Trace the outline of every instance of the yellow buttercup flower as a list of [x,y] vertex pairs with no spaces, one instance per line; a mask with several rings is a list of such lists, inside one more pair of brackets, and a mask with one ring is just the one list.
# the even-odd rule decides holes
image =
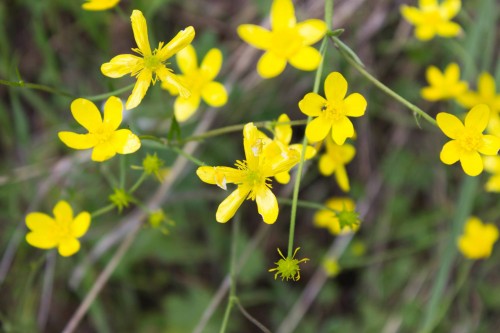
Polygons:
[[487,156],[483,157],[484,169],[492,175],[488,179],[485,185],[485,190],[489,192],[500,192],[500,156],[496,155],[494,156]]
[[305,114],[312,117],[317,117],[308,124],[306,128],[306,137],[311,142],[317,142],[323,140],[331,130],[331,135],[333,139],[338,145],[342,145],[346,139],[354,136],[354,128],[352,123],[348,117],[361,117],[365,112],[367,105],[365,98],[360,93],[353,93],[345,98],[348,88],[348,84],[344,77],[338,72],[332,72],[327,77],[324,84],[326,99],[315,93],[307,93],[298,105],[301,111]]
[[470,217],[466,222],[464,232],[462,236],[460,236],[457,242],[460,252],[466,257],[470,259],[477,259],[488,258],[491,254],[494,244],[498,238],[498,228],[493,224],[483,224],[479,218],[475,217]]
[[87,2],[83,4],[82,3],[82,8],[86,10],[93,11],[99,11],[106,10],[112,8],[117,5],[120,1],[121,0],[87,0]]
[[438,126],[443,132],[447,136],[452,140],[446,143],[443,147],[440,154],[440,158],[443,163],[450,165],[460,160],[461,165],[465,173],[471,176],[478,176],[483,170],[483,161],[480,154],[487,155],[496,155],[500,147],[500,138],[492,135],[482,135],[488,124],[490,111],[488,105],[480,104],[472,108],[466,116],[464,125],[455,115],[447,113],[439,113],[436,118]]
[[73,211],[70,205],[65,200],[60,200],[53,209],[54,219],[45,213],[37,212],[29,213],[26,217],[26,224],[30,231],[26,236],[26,241],[33,246],[42,249],[51,249],[57,247],[60,255],[65,257],[70,256],[77,252],[80,248],[80,243],[78,239],[82,237],[87,231],[91,222],[91,215],[85,211],[80,213],[75,217],[73,217]]
[[424,41],[432,39],[436,35],[449,38],[459,35],[461,31],[461,26],[450,20],[457,15],[461,8],[461,0],[445,0],[441,3],[438,3],[438,0],[419,0],[419,8],[402,5],[401,8],[401,12],[403,16],[407,21],[416,26],[415,31],[415,35],[417,39]]
[[264,135],[251,123],[247,123],[243,131],[243,141],[246,160],[235,162],[236,168],[228,167],[215,167],[205,166],[198,168],[196,173],[203,182],[216,185],[226,190],[228,183],[233,183],[238,186],[219,206],[216,215],[216,220],[221,223],[226,222],[233,217],[237,210],[245,199],[256,200],[258,211],[265,223],[272,224],[277,220],[279,210],[277,200],[271,189],[270,178],[289,170],[299,161],[299,154],[292,150],[283,156],[279,147],[275,141],[271,140]]
[[91,157],[93,161],[101,162],[113,157],[116,153],[123,154],[128,154],[133,153],[139,149],[141,145],[139,138],[128,129],[118,129],[122,121],[122,116],[123,106],[120,99],[113,96],[106,101],[104,108],[104,119],[94,103],[88,100],[81,98],[74,100],[71,105],[71,112],[76,121],[89,132],[85,134],[80,134],[64,131],[58,133],[59,139],[69,147],[75,149],[87,149],[94,148]]
[[131,109],[139,105],[146,93],[151,83],[155,84],[158,79],[164,82],[168,82],[177,88],[181,96],[186,98],[190,96],[190,92],[170,69],[166,67],[165,62],[171,57],[191,43],[195,35],[195,29],[190,26],[185,29],[180,31],[172,40],[165,45],[160,41],[158,48],[151,52],[147,29],[147,23],[141,11],[135,9],[131,16],[132,27],[134,35],[138,48],[131,49],[141,57],[129,54],[123,54],[116,56],[106,63],[101,66],[101,72],[105,75],[112,78],[118,78],[130,73],[133,76],[137,77],[137,81],[132,92],[127,101],[126,108]]
[[460,81],[460,69],[457,63],[450,63],[442,74],[437,67],[433,66],[428,67],[426,71],[426,78],[430,85],[421,89],[421,96],[428,101],[432,101],[445,100],[459,97],[466,92],[468,85],[466,81]]
[[[215,107],[220,107],[226,104],[228,96],[225,87],[219,82],[213,81],[218,74],[222,65],[222,54],[220,50],[216,48],[210,50],[202,61],[199,68],[195,48],[189,45],[176,54],[176,60],[183,75],[176,75],[191,93],[189,98],[178,97],[175,101],[174,106],[174,110],[176,118],[179,122],[183,122],[192,116],[198,108],[202,98],[208,105]],[[178,95],[179,91],[176,86],[165,80],[162,84],[162,88],[167,89],[173,95]]]
[[348,192],[350,189],[349,179],[345,167],[345,165],[351,162],[355,155],[356,151],[353,145],[346,143],[342,145],[338,145],[331,140],[331,138],[327,138],[326,143],[326,152],[322,155],[320,157],[318,165],[319,170],[322,175],[327,176],[334,174],[337,183],[344,192]]
[[[292,150],[296,151],[299,155],[299,157],[302,152],[302,144],[290,144],[292,137],[292,128],[290,124],[279,124],[274,127],[274,139],[278,144],[282,150],[282,154],[287,154],[288,150]],[[282,184],[287,184],[290,180],[290,175],[288,171],[280,173],[275,176],[276,181]],[[305,153],[305,160],[308,160],[312,158],[316,155],[316,149],[311,146],[307,146]],[[290,118],[285,114],[281,114],[277,122],[280,123],[285,123],[290,122]]]
[[[341,227],[341,223],[339,217],[339,213],[335,213],[329,210],[323,209],[317,212],[314,216],[313,221],[314,225],[317,227],[325,228],[329,230],[331,234],[336,235],[341,235],[353,232],[356,232],[359,228],[359,223],[352,223],[348,225]],[[349,198],[330,198],[325,204],[325,206],[335,211],[340,212],[355,213],[355,205],[354,201]],[[354,216],[357,218],[357,215]]]
[[316,69],[319,65],[321,61],[321,55],[317,50],[310,46],[321,40],[327,31],[327,27],[324,21],[317,19],[311,19],[298,23],[296,22],[295,11],[293,4],[291,0],[274,0],[272,4],[270,15],[271,21],[271,31],[256,25],[250,24],[244,24],[239,26],[237,30],[239,36],[247,43],[258,49],[266,51],[257,63],[257,71],[260,76],[264,78],[272,78],[282,73],[286,66],[287,62],[298,69],[306,71],[311,71]]

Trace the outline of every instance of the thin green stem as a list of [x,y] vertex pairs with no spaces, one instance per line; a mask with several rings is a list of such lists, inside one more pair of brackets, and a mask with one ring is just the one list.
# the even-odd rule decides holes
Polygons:
[[108,212],[114,209],[115,205],[114,204],[110,204],[106,206],[99,209],[92,213],[91,214],[91,218],[95,218]]
[[[296,200],[296,205],[300,207],[313,209],[316,210],[328,210],[334,213],[338,213],[340,212],[322,204],[314,202],[302,200]],[[278,202],[281,204],[292,206],[294,203],[294,201],[289,199],[283,198],[278,198]]]
[[71,98],[76,98],[76,96],[66,92],[44,85],[32,83],[27,83],[21,80],[17,82],[15,81],[1,80],[0,78],[0,84],[12,87],[26,88],[31,89],[38,90],[46,92]]
[[[293,191],[291,213],[289,232],[288,248],[287,253],[287,258],[292,258],[294,250],[293,248],[294,242],[294,238],[295,226],[298,202],[298,196],[300,189],[301,178],[303,170],[306,150],[308,143],[307,136],[306,138],[305,134],[302,143],[302,149],[301,156],[297,172]],[[323,64],[324,58],[326,54],[327,38],[325,37],[322,42],[320,49],[320,52],[322,56],[322,59],[318,68],[316,72],[313,91],[315,93],[319,92],[319,87],[323,70]],[[307,124],[311,121],[311,117],[308,117]],[[326,3],[331,2],[333,5],[333,0],[327,0]]]
[[206,164],[200,160],[191,155],[187,153],[183,150],[179,148],[174,146],[175,147],[168,147],[174,151],[178,154],[183,156],[195,164],[199,166],[205,166]]
[[135,192],[147,177],[148,176],[144,171],[139,178],[132,186],[129,190],[128,192],[131,194]]
[[130,90],[134,87],[135,83],[129,85],[124,87],[107,93],[96,95],[95,95],[88,96],[82,97],[91,101],[98,101],[103,100],[109,97],[121,94]]
[[385,85],[369,73],[357,62],[350,56],[347,53],[342,46],[343,43],[336,37],[332,36],[330,38],[338,48],[341,54],[347,62],[355,68],[366,78],[382,91],[396,100],[408,108],[416,115],[420,116],[431,124],[437,126],[435,119],[430,116],[424,111]]
[[239,228],[240,214],[237,214],[232,224],[232,228],[230,256],[230,263],[229,272],[230,284],[228,300],[223,320],[220,331],[220,333],[224,333],[226,330],[232,308],[236,300],[236,254]]

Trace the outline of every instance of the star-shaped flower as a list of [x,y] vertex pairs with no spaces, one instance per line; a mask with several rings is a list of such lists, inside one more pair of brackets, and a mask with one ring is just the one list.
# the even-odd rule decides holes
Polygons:
[[88,100],[81,98],[74,100],[71,105],[71,112],[76,121],[89,131],[87,134],[80,134],[64,131],[58,133],[59,139],[69,147],[75,149],[88,149],[93,148],[92,156],[92,160],[99,162],[112,158],[116,153],[123,154],[128,154],[133,153],[139,149],[141,145],[139,138],[128,129],[118,129],[122,121],[123,104],[119,98],[112,96],[106,102],[104,108],[104,119],[94,103]]
[[321,40],[327,31],[327,27],[324,21],[317,19],[310,19],[300,23],[296,23],[295,10],[291,0],[274,0],[272,4],[270,16],[271,18],[271,31],[256,25],[250,24],[244,24],[239,26],[237,30],[239,36],[246,42],[256,48],[266,51],[257,63],[257,71],[260,76],[264,78],[272,78],[282,73],[286,66],[287,62],[298,69],[306,71],[315,70],[319,65],[321,61],[321,55],[317,50],[310,46]]
[[101,70],[104,75],[113,78],[118,78],[130,73],[133,76],[137,77],[137,81],[131,94],[126,103],[126,108],[131,109],[139,105],[146,93],[151,83],[155,84],[158,79],[173,85],[177,88],[181,96],[186,98],[190,96],[190,92],[170,69],[166,67],[165,62],[171,57],[191,43],[195,35],[195,29],[190,26],[180,32],[167,44],[160,42],[158,48],[152,51],[149,42],[147,27],[147,23],[141,11],[135,9],[131,16],[132,27],[134,35],[138,48],[131,49],[141,56],[123,54],[116,56],[106,63],[101,66]]
[[475,217],[470,217],[466,222],[464,232],[457,241],[458,247],[461,253],[466,257],[470,259],[479,259],[488,258],[491,254],[494,244],[498,238],[498,228],[493,224],[483,224],[479,218]]
[[459,97],[460,96],[467,91],[468,85],[467,81],[460,81],[460,69],[457,63],[450,63],[442,74],[437,67],[433,66],[428,67],[426,71],[426,78],[430,85],[421,89],[421,94],[424,99],[431,101],[445,100]]

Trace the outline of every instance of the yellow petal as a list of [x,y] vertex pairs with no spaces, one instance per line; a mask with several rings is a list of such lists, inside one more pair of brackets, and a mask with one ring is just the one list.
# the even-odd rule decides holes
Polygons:
[[349,192],[350,188],[349,181],[346,170],[344,166],[345,165],[339,165],[336,170],[335,174],[335,178],[341,190],[345,192]]
[[271,26],[273,31],[275,31],[294,27],[296,23],[295,13],[293,4],[291,0],[274,0],[271,9],[270,18],[271,16]]
[[428,101],[434,102],[444,98],[442,91],[433,87],[423,87],[420,92],[422,97],[423,98]]
[[326,98],[329,102],[339,102],[343,101],[348,89],[348,85],[346,80],[341,73],[337,72],[331,72],[327,77],[325,81],[324,86]]
[[152,79],[152,73],[149,69],[145,69],[137,76],[137,81],[130,96],[129,97],[126,103],[126,108],[129,110],[134,108],[138,106],[142,100],[146,93],[148,89]]
[[[441,72],[437,67],[433,66],[429,66],[426,71],[426,77],[428,82],[433,86],[438,86],[442,84],[444,80],[443,74]],[[448,71],[448,67],[447,70],[445,71]]]
[[286,66],[287,62],[285,58],[277,56],[273,53],[268,51],[263,54],[259,60],[257,64],[257,71],[260,76],[264,78],[271,78],[276,76],[282,73]]
[[454,22],[445,22],[440,24],[437,28],[437,34],[443,37],[454,37],[460,34],[461,30],[461,26]]
[[309,116],[316,117],[320,116],[323,112],[323,108],[327,105],[327,100],[321,96],[315,93],[307,93],[304,97],[298,104],[300,110],[305,114]]
[[210,184],[216,185],[226,190],[226,183],[240,183],[244,180],[245,174],[241,170],[229,167],[222,167],[202,166],[197,169],[196,173],[199,178],[204,182]]
[[470,176],[476,176],[480,174],[483,170],[483,164],[482,159],[478,152],[474,151],[472,152],[463,153],[460,155],[460,159],[461,165],[465,173]]
[[174,104],[174,111],[177,121],[183,122],[190,118],[194,114],[198,108],[200,103],[200,95],[196,94],[193,94],[188,98],[177,97]]
[[[274,129],[275,133],[274,138],[287,146],[290,142],[292,137],[292,129],[290,124],[279,124],[281,125],[276,125]],[[285,114],[281,114],[276,122],[281,123],[286,123],[290,122],[290,118]]]
[[110,9],[118,4],[120,0],[87,0],[89,1],[81,5],[84,10],[93,11],[98,11]]
[[422,13],[419,9],[405,5],[401,5],[401,13],[402,15],[406,20],[414,25],[420,25],[423,21],[424,19]]
[[344,101],[345,114],[348,116],[353,117],[359,117],[363,115],[364,115],[367,105],[366,99],[360,94],[358,93],[353,93],[348,96]]
[[320,158],[319,160],[318,167],[321,174],[325,176],[329,176],[333,174],[338,165],[336,164],[335,160],[331,159],[327,154],[323,154]]
[[415,30],[415,34],[416,38],[422,41],[427,41],[431,39],[435,36],[436,32],[434,28],[434,27],[426,25],[418,25]]
[[133,55],[127,54],[123,54],[114,57],[108,62],[101,65],[101,71],[103,75],[113,78],[118,78],[130,73],[134,72],[144,67],[144,62],[143,58]]
[[442,112],[436,116],[436,120],[439,128],[442,130],[445,135],[452,139],[457,139],[460,133],[464,132],[464,126],[460,120],[455,116],[451,114]]
[[133,10],[131,17],[131,21],[134,37],[137,45],[140,50],[144,56],[151,55],[151,50],[148,37],[147,24],[146,20],[143,15],[141,11],[137,10]]
[[[161,84],[161,88],[168,91],[172,96],[177,96],[179,95],[179,91],[176,86],[166,81],[162,81]],[[176,77],[180,80],[178,81],[184,82],[185,79],[183,75],[181,75],[177,74]]]
[[98,162],[102,162],[115,156],[116,152],[115,148],[111,143],[110,141],[102,143],[101,143],[95,146],[92,152],[91,159],[94,161]]
[[166,61],[168,59],[181,50],[191,43],[195,36],[195,29],[191,26],[189,26],[182,30],[169,42],[158,51],[157,55],[162,62]]
[[95,104],[88,100],[82,98],[78,98],[71,103],[71,111],[73,116],[77,122],[90,132],[95,132],[102,124],[102,119],[101,114]]
[[79,251],[80,247],[80,243],[77,239],[73,238],[66,238],[62,240],[61,241],[58,246],[58,251],[61,256],[66,257],[70,256],[74,254]]
[[348,118],[344,116],[344,117],[340,118],[340,120],[332,122],[332,138],[336,144],[341,145],[343,145],[346,139],[349,138],[353,137],[354,133],[354,128],[352,123]]
[[31,232],[26,235],[26,242],[32,246],[42,249],[50,249],[56,247],[58,243],[58,240],[53,233],[41,232]]
[[438,1],[436,0],[419,0],[419,7],[423,9],[427,7],[428,8],[437,7],[438,5]]
[[220,107],[226,104],[228,97],[227,92],[223,84],[213,81],[207,84],[202,88],[201,95],[204,101],[209,105],[215,107]]
[[63,131],[58,133],[58,136],[61,141],[69,147],[73,149],[88,149],[94,147],[97,143],[93,134],[78,134],[76,133]]
[[32,212],[27,215],[25,220],[28,228],[32,231],[50,232],[56,227],[56,223],[53,218],[46,214],[38,212]]
[[500,138],[496,136],[492,135],[483,135],[482,137],[483,143],[481,147],[477,150],[482,154],[487,155],[497,155],[498,152],[500,148]]
[[461,8],[461,1],[459,0],[444,0],[441,4],[441,9],[447,19],[450,19],[457,15]]
[[236,190],[231,193],[219,206],[216,213],[216,221],[220,223],[224,223],[233,217],[237,210],[241,205],[246,198],[250,190],[239,186]]
[[499,174],[500,176],[500,156],[485,156],[484,158],[483,156],[484,169],[489,172],[495,174]]
[[259,157],[260,152],[261,154],[262,143],[261,136],[256,126],[252,123],[247,123],[244,127],[243,132],[244,142],[245,159],[247,162],[248,166],[252,169],[258,165]]
[[223,60],[222,52],[216,48],[212,48],[205,56],[200,66],[200,74],[208,81],[212,81],[218,74],[221,68]]
[[441,151],[440,156],[441,161],[445,164],[450,165],[456,162],[460,159],[460,154],[461,150],[460,145],[456,140],[452,140],[452,141],[447,142],[443,147]]
[[494,79],[489,73],[485,72],[482,72],[478,79],[478,92],[484,97],[490,97],[490,98],[494,96],[496,92],[496,88]]
[[112,95],[106,102],[104,108],[104,119],[103,123],[106,125],[108,130],[116,130],[120,125],[122,121],[123,115],[123,106],[122,101],[118,98]]
[[73,219],[73,211],[71,207],[66,201],[62,200],[60,200],[56,205],[53,210],[54,217],[57,224],[65,224],[69,225],[69,224]]
[[71,235],[76,238],[82,237],[87,231],[90,225],[91,219],[91,215],[87,212],[80,212],[76,217],[71,223],[70,225],[71,231]]
[[305,134],[308,140],[313,143],[323,140],[328,134],[330,130],[332,125],[332,121],[327,120],[320,116],[320,117],[314,119],[307,125]]
[[460,80],[460,69],[457,63],[450,63],[446,68],[444,72],[444,75],[446,82],[451,83],[455,83]]
[[237,27],[237,33],[241,39],[250,45],[258,49],[264,50],[268,50],[271,45],[272,36],[271,32],[266,29],[256,25],[250,24],[244,24]]
[[283,172],[275,175],[275,178],[278,183],[283,184],[288,184],[290,180],[290,176],[289,172]]
[[310,45],[314,44],[323,38],[327,30],[327,27],[325,22],[321,20],[317,19],[311,19],[298,23],[296,27],[299,34],[303,40],[303,45]]
[[473,107],[467,114],[465,120],[465,127],[473,129],[481,133],[485,130],[488,124],[490,117],[490,110],[488,106],[484,104],[480,104]]
[[489,178],[485,185],[485,190],[489,192],[496,192],[496,193],[500,192],[500,174],[495,174]]
[[189,74],[187,73],[192,73],[198,69],[198,65],[196,51],[192,45],[188,45],[176,54],[176,60],[179,67],[182,73]]
[[317,69],[321,61],[321,55],[318,50],[310,46],[306,46],[301,48],[300,50],[291,57],[289,59],[290,64],[296,68],[302,70],[307,71],[311,71]]
[[160,80],[167,83],[169,85],[175,86],[175,87],[179,93],[179,94],[182,98],[186,98],[190,97],[191,93],[191,92],[185,85],[183,81],[176,75],[167,70],[167,68],[163,66],[162,68],[157,70],[156,73]]
[[268,224],[272,224],[276,222],[278,216],[279,210],[277,199],[273,193],[267,186],[263,185],[257,190],[256,197],[256,201],[259,213],[262,217],[264,222]]
[[121,129],[114,132],[111,139],[111,144],[113,148],[116,153],[124,154],[128,154],[136,152],[140,148],[141,144],[139,138],[128,129]]

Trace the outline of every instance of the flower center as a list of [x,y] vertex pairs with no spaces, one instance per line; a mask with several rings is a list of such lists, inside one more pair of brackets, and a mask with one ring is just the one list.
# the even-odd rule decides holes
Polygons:
[[469,152],[474,151],[476,151],[481,147],[482,143],[482,134],[477,132],[466,129],[464,133],[458,138],[458,141],[461,147],[465,150]]
[[57,221],[57,226],[54,231],[54,233],[57,239],[62,239],[71,237],[70,221]]
[[276,31],[273,31],[272,35],[271,46],[270,50],[274,53],[285,58],[289,58],[296,54],[300,49],[303,45],[302,37],[299,34],[296,28],[289,29],[285,29]]
[[327,120],[332,121],[338,121],[342,119],[345,115],[345,113],[343,109],[340,105],[335,105],[331,103],[326,103],[322,108],[322,110]]
[[241,185],[247,186],[251,189],[247,199],[255,200],[256,196],[256,190],[263,186],[272,187],[267,183],[270,182],[270,178],[265,177],[259,169],[254,170],[249,168],[246,161],[237,161],[236,166],[241,170],[245,172],[245,176],[243,181]]
[[184,76],[184,80],[187,87],[193,92],[201,92],[202,89],[207,82],[207,81],[200,71],[195,71],[192,73],[187,74]]
[[432,8],[424,11],[423,13],[424,25],[433,26],[437,26],[446,21],[438,7],[434,7]]
[[97,131],[93,133],[95,136],[97,143],[100,144],[105,143],[110,141],[114,131],[110,131],[106,126],[101,126]]
[[160,60],[156,55],[154,51],[154,54],[150,55],[144,57],[144,67],[154,72],[162,66],[162,62]]

